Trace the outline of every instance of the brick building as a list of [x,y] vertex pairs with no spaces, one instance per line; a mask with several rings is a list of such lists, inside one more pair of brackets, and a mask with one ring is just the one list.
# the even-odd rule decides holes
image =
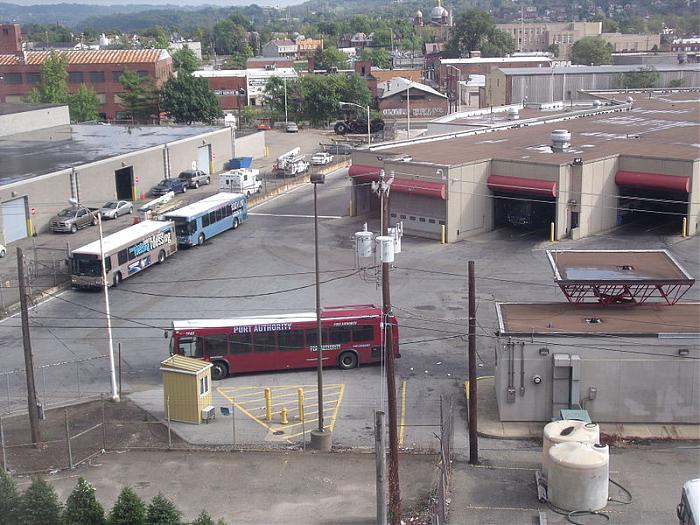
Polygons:
[[390,80],[393,78],[402,78],[414,82],[418,82],[422,80],[424,72],[420,69],[396,69],[386,70],[373,67],[370,61],[359,60],[354,63],[355,74],[359,75],[367,81],[368,87],[371,93],[372,97],[376,98],[380,95],[379,84]]
[[[172,59],[167,50],[155,49],[144,50],[109,50],[59,51],[67,57],[68,86],[71,92],[77,91],[83,84],[95,91],[102,105],[100,109],[103,118],[110,120],[117,119],[121,110],[119,95],[124,89],[118,80],[125,70],[135,71],[144,78],[151,78],[158,88],[172,75],[173,70]],[[16,24],[0,25],[0,76],[4,77],[0,85],[0,103],[21,103],[41,81],[41,66],[50,55],[50,51],[22,51],[20,26]]]
[[395,77],[379,84],[380,94],[378,98],[378,107],[384,117],[405,118],[410,111],[411,118],[433,118],[446,115],[448,111],[448,102],[447,97],[427,85],[407,80],[400,77]]

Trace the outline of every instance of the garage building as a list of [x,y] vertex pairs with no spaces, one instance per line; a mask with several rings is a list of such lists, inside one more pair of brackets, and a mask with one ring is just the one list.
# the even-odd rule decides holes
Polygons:
[[470,130],[366,147],[354,151],[349,175],[353,180],[353,209],[356,214],[373,212],[377,205],[368,183],[378,178],[381,169],[394,178],[390,202],[391,220],[403,220],[405,233],[440,239],[443,225],[447,242],[452,242],[489,231],[501,226],[548,229],[553,222],[555,239],[586,237],[622,224],[643,221],[665,226],[670,233],[695,235],[700,222],[700,150],[697,145],[700,123],[700,99],[696,90],[669,92],[620,93],[598,98],[596,104],[588,109],[576,109],[490,126],[474,126]]

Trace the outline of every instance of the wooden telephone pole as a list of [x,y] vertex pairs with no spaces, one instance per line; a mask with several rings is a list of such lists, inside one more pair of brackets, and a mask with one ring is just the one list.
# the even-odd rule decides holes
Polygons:
[[33,359],[31,345],[28,312],[28,304],[26,291],[24,259],[22,249],[18,247],[17,252],[18,275],[21,313],[22,333],[25,365],[27,388],[27,398],[32,444],[36,447],[41,443],[41,437],[39,428],[38,411],[34,375]]

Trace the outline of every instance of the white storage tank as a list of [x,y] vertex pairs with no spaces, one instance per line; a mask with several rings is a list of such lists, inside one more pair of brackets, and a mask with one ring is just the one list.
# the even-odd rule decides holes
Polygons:
[[356,247],[357,255],[360,257],[372,257],[373,251],[373,243],[374,233],[367,231],[361,231],[355,233]]
[[607,445],[568,442],[553,445],[549,450],[548,498],[551,504],[566,511],[596,511],[604,508],[607,504],[608,498],[609,464],[609,451]]
[[380,255],[380,261],[383,263],[394,263],[394,238],[389,236],[377,236],[375,239],[377,243],[377,249]]
[[548,453],[551,446],[558,443],[570,442],[587,443],[592,445],[600,442],[600,432],[598,424],[594,423],[589,423],[577,420],[561,420],[551,422],[544,427],[543,438],[542,473],[548,477]]

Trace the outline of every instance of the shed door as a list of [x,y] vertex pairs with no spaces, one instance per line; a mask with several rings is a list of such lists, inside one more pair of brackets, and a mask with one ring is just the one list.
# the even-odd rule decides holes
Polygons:
[[23,197],[2,203],[2,215],[4,240],[5,244],[27,237],[27,226],[26,199]]
[[208,174],[211,172],[210,167],[210,145],[206,145],[198,148],[197,165],[197,169],[201,170]]

